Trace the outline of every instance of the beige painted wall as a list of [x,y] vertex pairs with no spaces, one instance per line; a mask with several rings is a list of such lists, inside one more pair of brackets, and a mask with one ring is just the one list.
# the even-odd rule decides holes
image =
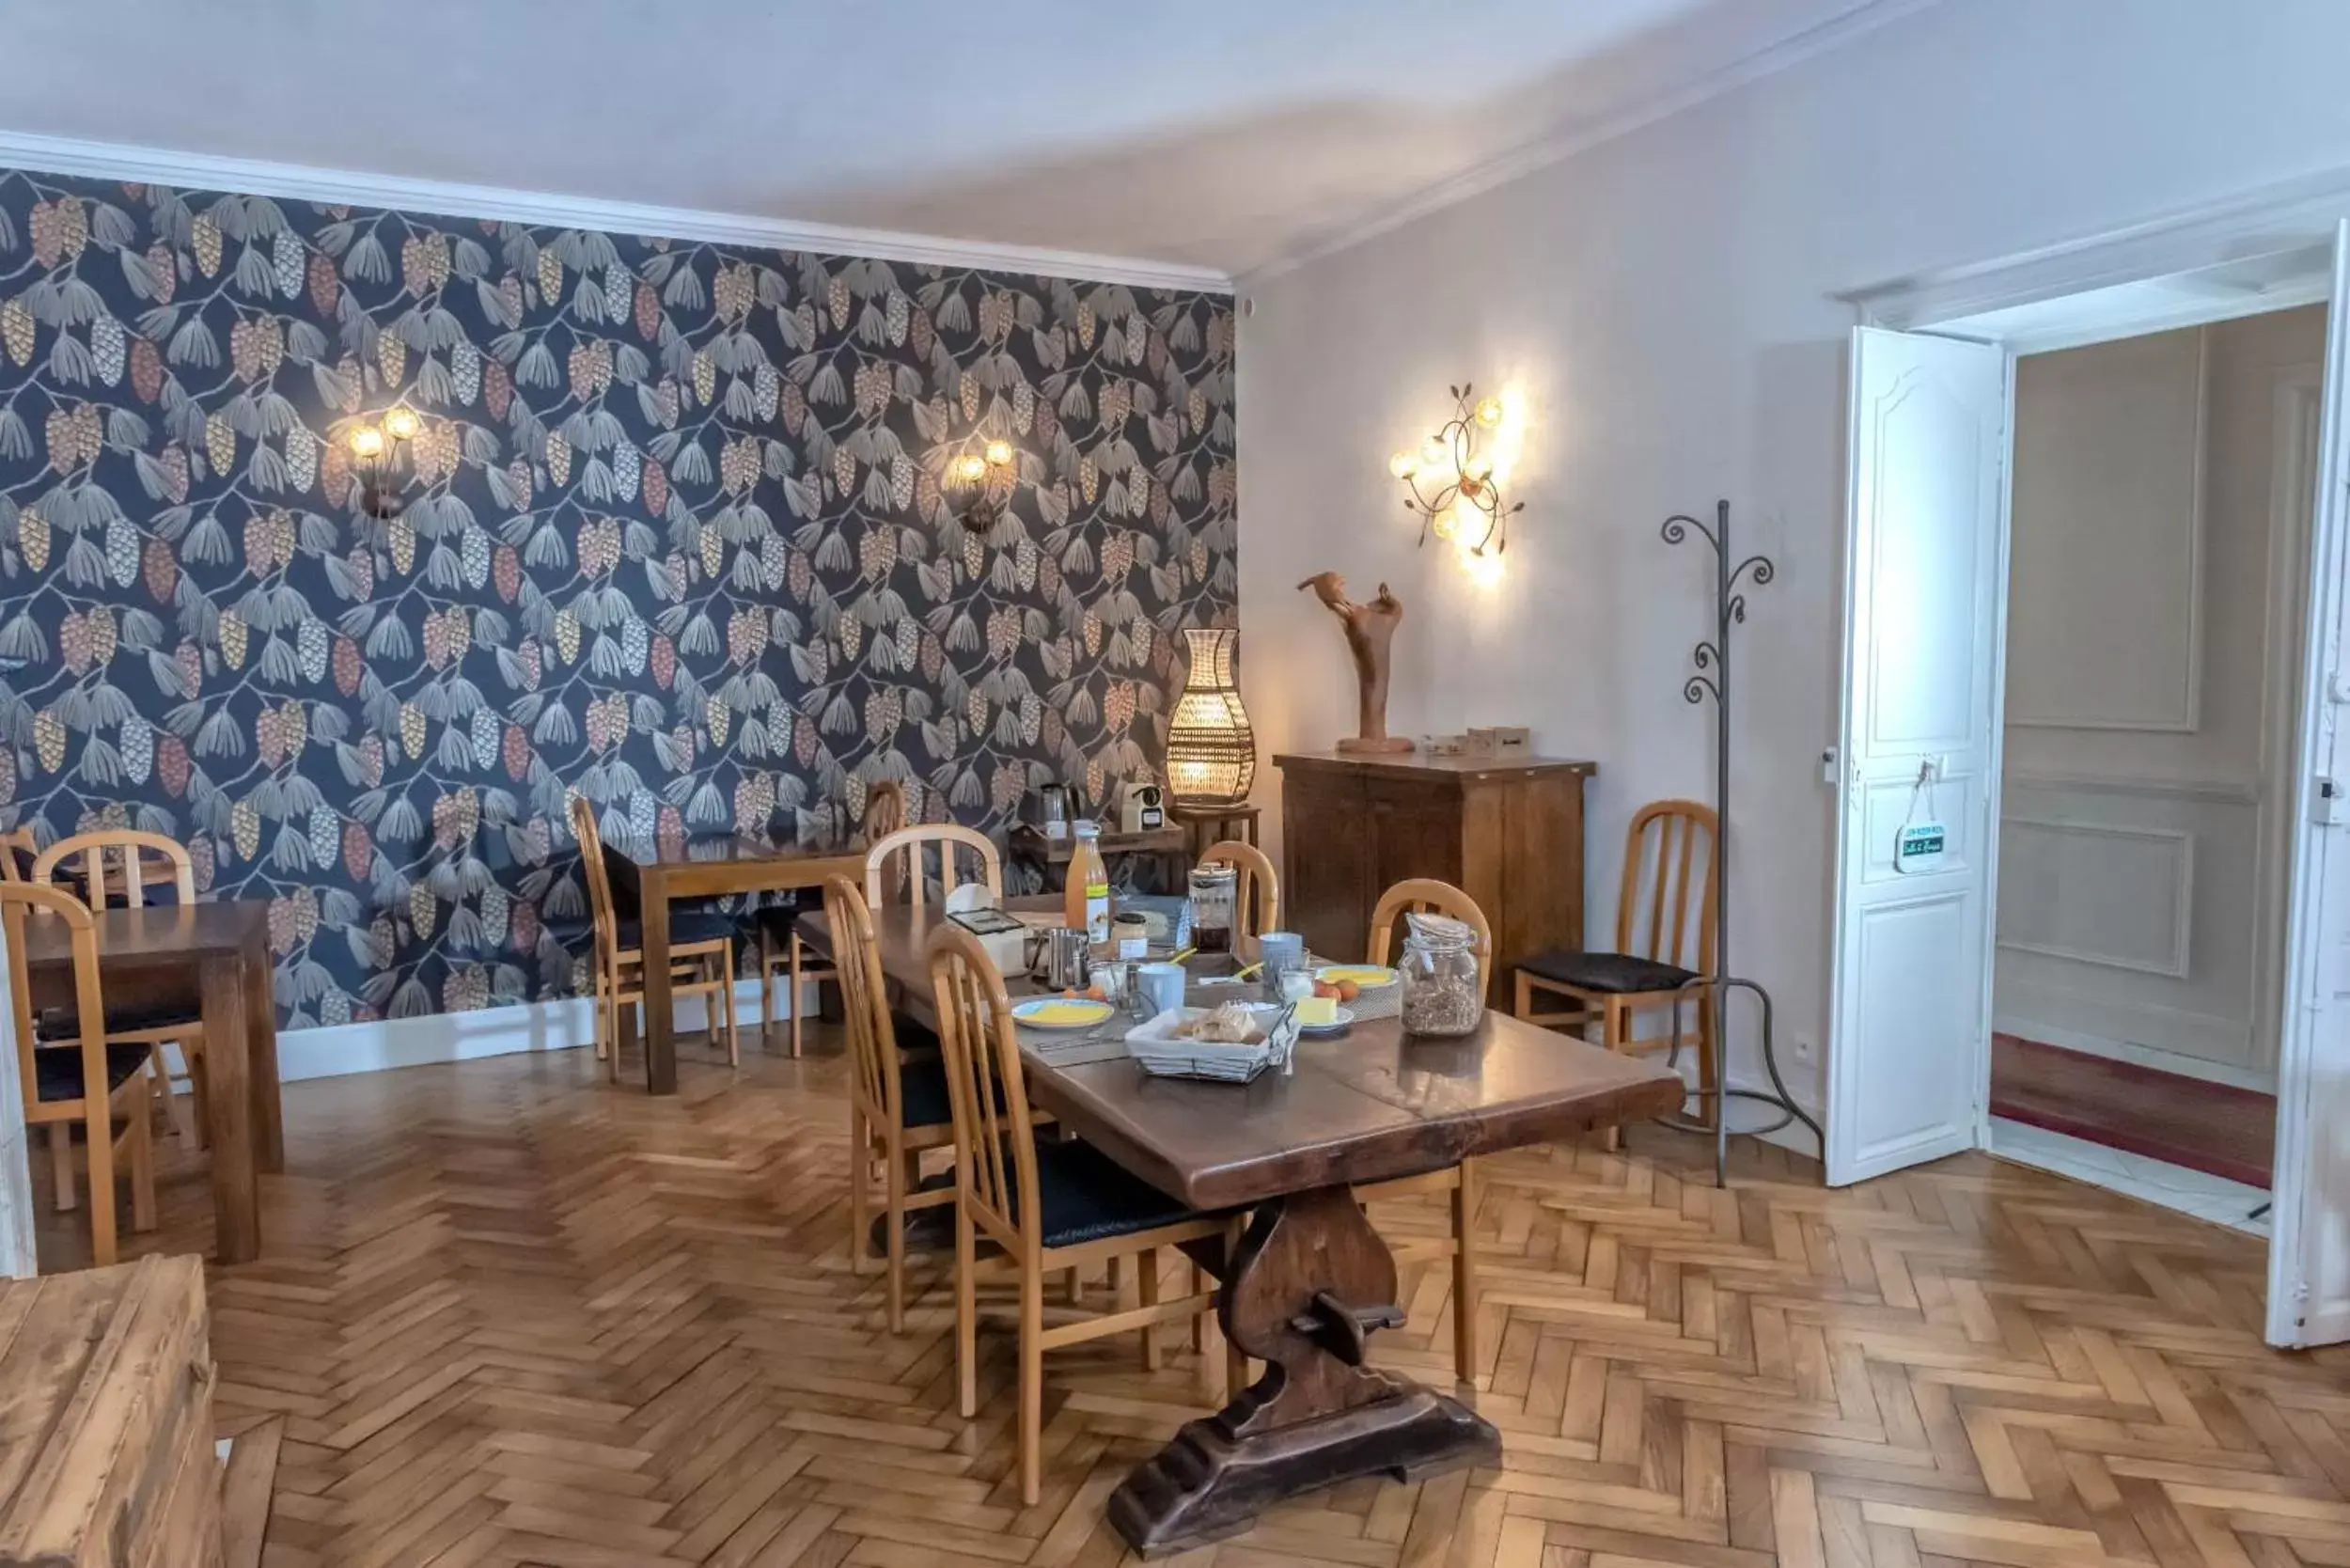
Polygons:
[[[1816,1053],[1826,1017],[1835,793],[1821,781],[1819,752],[1837,736],[1845,503],[1849,290],[1931,269],[1993,260],[2350,163],[2336,62],[2350,53],[2350,8],[2333,0],[2141,4],[2137,0],[1966,0],[1908,11],[1872,34],[1276,278],[1247,279],[1240,356],[1243,681],[1267,751],[1328,743],[1352,721],[1352,677],[1338,631],[1294,589],[1308,572],[1340,568],[1360,592],[1388,576],[1409,607],[1396,645],[1399,729],[1528,723],[1546,752],[1596,758],[1585,902],[1595,918],[1611,908],[1624,824],[1640,801],[1711,788],[1710,723],[1679,699],[1690,643],[1704,633],[1710,583],[1701,555],[1657,541],[1662,517],[1732,498],[1746,545],[1774,554],[1781,570],[1741,632],[1737,811],[1731,831],[1733,964],[1773,991],[1785,1061],[1798,1094],[1817,1104]],[[1442,414],[1449,382],[1521,387],[1531,417],[1508,579],[1482,591],[1435,551],[1417,555],[1384,460]],[[1740,1010],[1731,1071],[1753,1078],[1752,1028]]]
[[2281,727],[2289,724],[2312,474],[2310,467],[2326,326],[2322,306],[2024,358],[2017,367],[2006,747],[1994,1017],[2006,1032],[2251,1087],[2272,1088],[2285,769]]

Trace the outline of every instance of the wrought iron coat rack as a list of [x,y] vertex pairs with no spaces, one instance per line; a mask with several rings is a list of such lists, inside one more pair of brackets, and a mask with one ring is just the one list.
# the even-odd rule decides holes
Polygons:
[[[1730,861],[1732,628],[1747,620],[1747,589],[1768,585],[1776,575],[1775,564],[1762,554],[1735,558],[1731,542],[1731,502],[1718,501],[1715,525],[1684,513],[1667,518],[1659,532],[1668,545],[1683,544],[1694,529],[1715,552],[1716,582],[1714,635],[1693,646],[1694,669],[1683,684],[1684,700],[1697,706],[1713,699],[1716,722],[1716,875],[1714,974],[1696,977],[1681,987],[1682,996],[1715,991],[1713,1027],[1708,1031],[1714,1089],[1693,1090],[1695,1098],[1714,1098],[1716,1186],[1727,1186],[1728,1101],[1741,1098],[1775,1106],[1783,1113],[1778,1121],[1746,1132],[1767,1135],[1800,1121],[1825,1147],[1820,1125],[1794,1103],[1776,1062],[1772,999],[1759,981],[1733,976],[1729,960]],[[1751,993],[1761,1005],[1762,1054],[1772,1089],[1732,1089],[1728,1082],[1727,994],[1733,989]],[[1705,1132],[1701,1123],[1668,1118],[1672,1125]],[[1681,1037],[1680,996],[1675,996],[1674,1036]]]

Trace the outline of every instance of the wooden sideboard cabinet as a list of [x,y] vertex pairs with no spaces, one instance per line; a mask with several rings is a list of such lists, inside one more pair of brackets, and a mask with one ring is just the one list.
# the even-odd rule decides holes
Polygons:
[[1594,762],[1544,759],[1516,760],[1291,754],[1273,759],[1282,772],[1285,923],[1304,934],[1312,952],[1346,961],[1363,957],[1371,915],[1385,889],[1404,878],[1434,877],[1460,886],[1475,900],[1494,928],[1496,954],[1489,978],[1489,997],[1496,1006],[1509,1006],[1516,964],[1547,949],[1582,947],[1584,863],[1583,791]]
[[0,1565],[158,1568],[221,1568],[220,1469],[215,1450],[202,1262],[195,1257],[151,1257],[130,1264],[7,1282],[0,1286]]

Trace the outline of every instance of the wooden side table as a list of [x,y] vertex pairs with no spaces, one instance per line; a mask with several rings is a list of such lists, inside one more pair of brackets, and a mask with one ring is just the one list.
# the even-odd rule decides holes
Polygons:
[[1194,865],[1214,843],[1236,839],[1257,847],[1260,843],[1261,808],[1249,803],[1229,806],[1189,806],[1170,802],[1166,808],[1167,820],[1185,830],[1189,858]]

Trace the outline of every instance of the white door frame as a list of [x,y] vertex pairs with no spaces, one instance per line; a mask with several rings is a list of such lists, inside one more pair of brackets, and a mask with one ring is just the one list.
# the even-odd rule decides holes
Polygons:
[[[1972,336],[1963,325],[1970,317],[2261,258],[2306,252],[2319,235],[2335,236],[2350,208],[2350,171],[2339,171],[2225,199],[2155,220],[1994,261],[1917,274],[1843,293],[1861,324],[1913,332]],[[2307,1162],[2309,1080],[2314,1062],[2295,1001],[2314,963],[2306,914],[2315,906],[2304,866],[2294,866],[2294,903],[2283,928],[2288,955],[2275,974],[2274,1015],[2280,1023],[2277,1166],[2300,1169]],[[2299,1255],[2300,1205],[2280,1202],[2272,1229],[2268,1338],[2276,1344],[2304,1341],[2278,1262]],[[2350,499],[2324,493],[2313,497],[2305,557],[2315,573],[2328,562],[2350,564]],[[2314,594],[2297,651],[2305,677],[2299,712],[2291,716],[2295,733],[2315,722],[2326,697],[2316,688],[2327,676],[2317,652],[2327,590]],[[2330,363],[2326,451],[2339,452],[2350,411],[2350,364]],[[1996,751],[1986,842],[1995,910],[2004,758]],[[2309,812],[2306,741],[2295,748],[2285,795],[2293,823]],[[2246,311],[2217,304],[2209,314],[2127,325],[2105,336],[2119,337],[2227,319]],[[2262,303],[2264,312],[2332,297],[2331,290],[2283,290]],[[1989,1143],[1987,1049],[1978,1120],[1978,1146]],[[2005,700],[2004,635],[1996,660],[1995,689]],[[1987,946],[1984,959],[1985,1027],[1988,1030],[1992,963]],[[2007,559],[2010,519],[2002,511],[2000,556]],[[2003,628],[2008,598],[2003,582],[1999,605]],[[1845,549],[1853,549],[1849,508]],[[2321,460],[2321,474],[2338,472]]]

